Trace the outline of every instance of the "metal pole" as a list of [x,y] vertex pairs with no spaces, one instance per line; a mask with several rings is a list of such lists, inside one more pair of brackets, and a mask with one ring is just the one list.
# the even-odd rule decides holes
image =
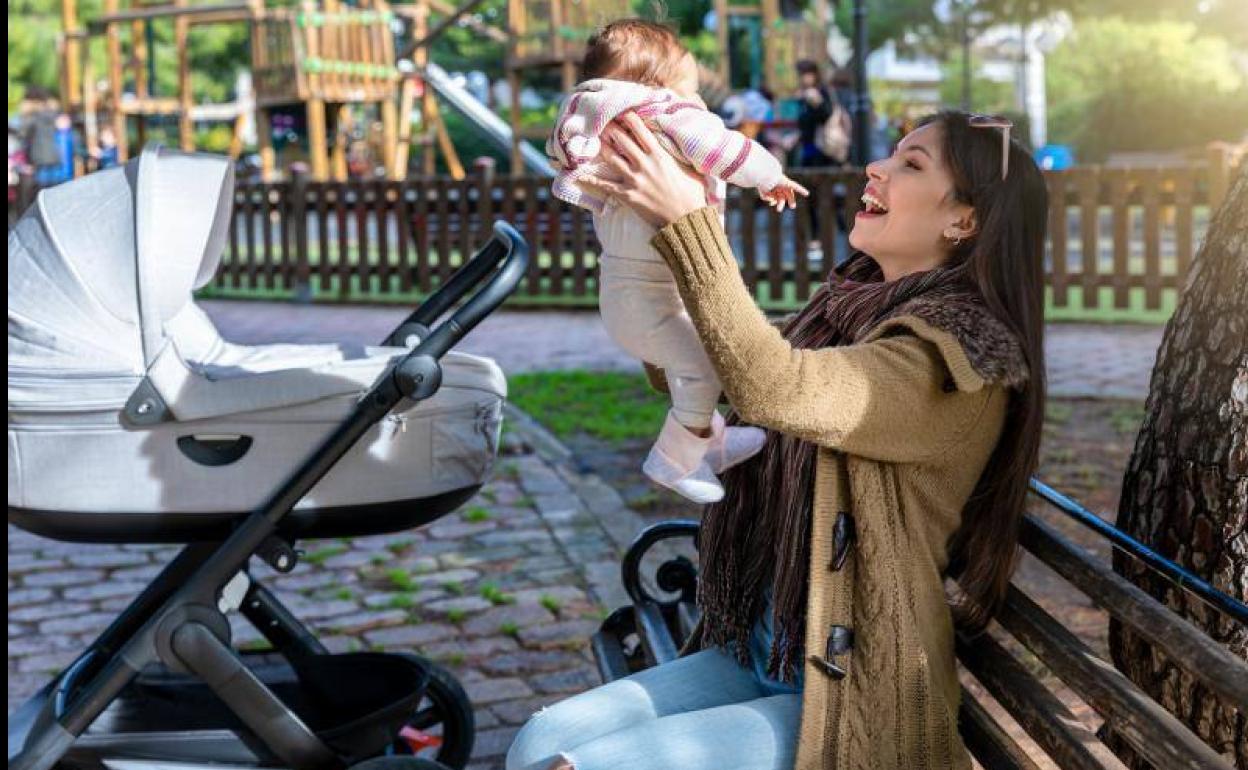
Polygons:
[[871,162],[870,141],[870,98],[867,79],[866,62],[868,51],[866,16],[866,0],[854,0],[853,20],[854,26],[855,74],[855,96],[853,108],[853,137],[852,146],[854,163],[863,168]]

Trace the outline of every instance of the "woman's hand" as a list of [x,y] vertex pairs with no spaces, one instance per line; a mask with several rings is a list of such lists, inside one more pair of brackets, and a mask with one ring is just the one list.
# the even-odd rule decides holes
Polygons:
[[598,174],[578,180],[579,184],[603,199],[612,197],[631,208],[644,220],[657,228],[661,228],[707,205],[705,183],[681,165],[661,147],[651,131],[637,115],[630,112],[617,119],[602,132],[602,149],[598,157],[601,169]]

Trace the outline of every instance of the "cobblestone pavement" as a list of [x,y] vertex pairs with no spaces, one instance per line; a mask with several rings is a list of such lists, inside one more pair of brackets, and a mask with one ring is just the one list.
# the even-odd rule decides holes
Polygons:
[[[464,342],[460,349],[493,357],[507,373],[570,368],[599,369],[636,369],[636,363],[609,339],[596,313],[586,310],[572,311],[500,311],[485,320]],[[1046,353],[1050,393],[1056,396],[1144,399],[1163,328],[1143,325],[1059,323],[1046,327]],[[383,338],[407,313],[404,308],[368,306],[302,306],[289,303],[214,300],[202,303],[227,339],[252,344],[264,341],[306,342],[310,341],[375,342]]]
[[[541,454],[531,448],[543,442],[521,416],[514,420],[493,478],[474,499],[457,511],[422,529],[388,535],[303,543],[307,553],[293,573],[277,576],[262,565],[253,571],[335,652],[372,649],[419,652],[444,664],[460,678],[475,708],[478,733],[471,770],[502,767],[502,757],[519,727],[536,709],[599,683],[587,642],[607,610],[627,602],[619,578],[620,555],[642,523],[610,487],[594,476],[577,474],[555,449]],[[162,567],[176,551],[165,546],[60,544],[8,527],[8,689],[9,711],[75,657]],[[234,642],[244,648],[260,641],[259,634],[235,614]]]

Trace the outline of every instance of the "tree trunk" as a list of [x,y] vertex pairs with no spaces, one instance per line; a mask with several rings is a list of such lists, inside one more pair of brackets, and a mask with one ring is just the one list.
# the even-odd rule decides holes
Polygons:
[[[1248,593],[1248,171],[1241,171],[1220,211],[1215,216],[1164,333],[1151,380],[1145,415],[1123,482],[1117,526],[1241,601]],[[1111,620],[1109,642],[1113,663],[1147,693],[1186,723],[1193,731],[1242,770],[1248,770],[1248,713],[1220,700],[1122,623]],[[1114,552],[1113,567],[1242,658],[1248,659],[1248,631],[1123,554]],[[1149,766],[1111,735],[1111,746],[1136,770]]]

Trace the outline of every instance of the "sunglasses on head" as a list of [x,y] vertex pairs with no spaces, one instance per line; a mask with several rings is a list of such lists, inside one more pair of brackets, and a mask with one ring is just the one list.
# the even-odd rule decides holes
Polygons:
[[1009,136],[1013,123],[1006,118],[979,114],[968,115],[968,125],[972,128],[994,128],[1002,130],[1002,168],[1001,177],[1003,181],[1006,177],[1008,172],[1009,148]]

